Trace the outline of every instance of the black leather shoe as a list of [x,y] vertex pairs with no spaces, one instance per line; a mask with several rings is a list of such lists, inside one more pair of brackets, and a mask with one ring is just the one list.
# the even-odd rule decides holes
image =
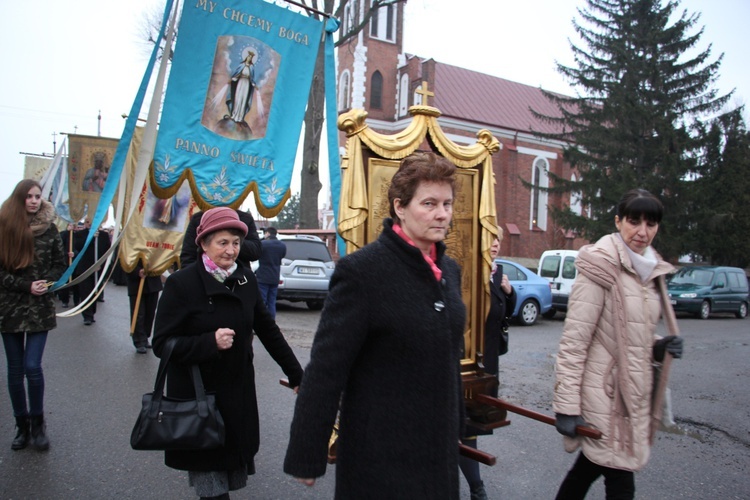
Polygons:
[[136,349],[137,353],[142,354],[146,354],[147,352],[147,351],[146,347],[142,346],[138,346]]
[[83,324],[87,326],[91,325],[92,324],[92,320],[87,318],[88,319],[84,319]]

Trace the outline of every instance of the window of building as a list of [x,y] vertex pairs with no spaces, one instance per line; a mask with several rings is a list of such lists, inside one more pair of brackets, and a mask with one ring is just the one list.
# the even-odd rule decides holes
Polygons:
[[371,37],[378,38],[379,24],[379,16],[380,8],[378,10],[372,13],[370,21],[370,33]]
[[394,5],[391,4],[386,6],[386,29],[385,38],[388,40],[393,41],[395,37],[394,36]]
[[414,105],[422,105],[422,95],[423,94],[419,93],[422,89],[422,85],[419,85],[415,90],[413,96],[413,101]]
[[548,205],[548,194],[544,189],[549,186],[548,173],[547,175],[549,165],[546,159],[540,157],[533,162],[532,173],[531,207],[530,216],[530,229],[546,230]]
[[340,77],[338,92],[339,92],[338,99],[338,110],[342,111],[346,110],[350,108],[351,90],[351,76],[348,70],[345,70]]
[[[582,195],[580,191],[574,188],[571,192],[570,203],[570,208],[572,212],[579,216],[583,214],[582,201]],[[579,181],[575,173],[571,177],[571,181],[574,185]]]
[[379,71],[375,71],[372,77],[370,88],[370,109],[382,109],[382,101],[383,79],[382,75]]
[[[396,6],[392,4],[382,6],[373,12],[370,21],[370,37],[377,38],[382,40],[395,41],[396,36],[397,16]],[[375,0],[371,0],[371,7]]]
[[351,4],[347,3],[344,9],[344,13],[343,32],[344,34],[349,32],[352,28],[353,24],[352,13],[352,9]]
[[409,78],[407,74],[403,74],[400,79],[399,92],[399,102],[398,115],[399,117],[406,116],[408,111],[409,105],[408,101],[409,93]]

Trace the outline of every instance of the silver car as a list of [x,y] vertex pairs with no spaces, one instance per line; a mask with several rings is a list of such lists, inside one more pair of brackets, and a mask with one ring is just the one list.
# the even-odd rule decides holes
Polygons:
[[281,264],[277,299],[295,302],[304,301],[311,310],[321,310],[328,292],[329,282],[334,270],[335,265],[330,253],[324,241],[316,236],[306,235],[280,235],[279,239],[285,243],[287,250],[286,255]]

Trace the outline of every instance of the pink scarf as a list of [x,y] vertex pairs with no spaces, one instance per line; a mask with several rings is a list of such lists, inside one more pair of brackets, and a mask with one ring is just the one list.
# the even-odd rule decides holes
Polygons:
[[[422,253],[423,257],[430,267],[437,281],[440,281],[442,276],[442,272],[435,263],[437,256],[437,249],[435,244],[432,244],[430,250],[429,255]],[[394,232],[410,245],[416,248],[416,246],[412,240],[406,235],[401,226],[394,223],[392,227]]]
[[237,265],[235,262],[229,270],[225,270],[220,267],[209,258],[207,254],[203,253],[202,256],[202,261],[207,272],[218,281],[222,283],[237,269]]

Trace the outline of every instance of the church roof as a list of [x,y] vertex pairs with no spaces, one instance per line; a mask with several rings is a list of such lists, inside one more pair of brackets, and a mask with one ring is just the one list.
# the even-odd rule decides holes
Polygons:
[[545,122],[535,117],[529,109],[532,109],[547,116],[561,116],[556,106],[544,96],[540,88],[527,85],[451,65],[435,62],[434,90],[436,95],[430,98],[430,104],[439,109],[444,117],[450,117],[501,128],[524,132],[558,133],[563,129],[558,125]]

